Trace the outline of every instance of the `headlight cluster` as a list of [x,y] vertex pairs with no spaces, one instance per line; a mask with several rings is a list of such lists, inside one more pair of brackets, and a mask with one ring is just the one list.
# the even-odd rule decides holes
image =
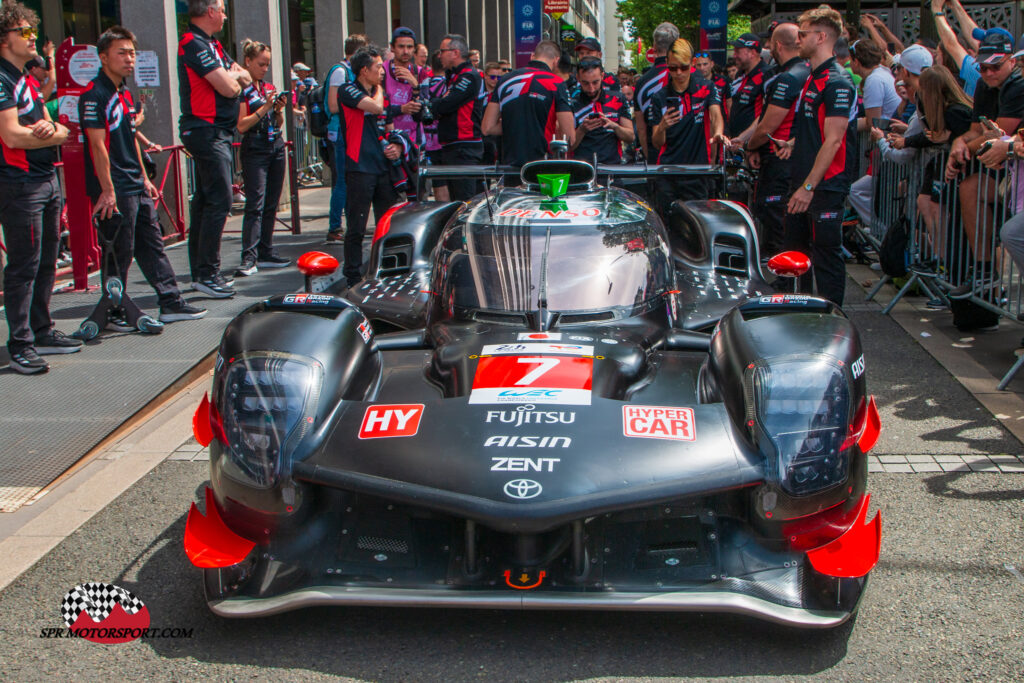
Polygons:
[[817,492],[846,481],[849,468],[849,443],[851,395],[845,372],[836,361],[827,358],[758,362],[752,370],[751,384],[754,413],[747,425],[761,432],[757,439],[767,456],[767,474],[789,494],[799,496]]
[[221,398],[223,428],[228,442],[225,472],[250,485],[268,487],[274,484],[295,447],[312,427],[322,381],[322,367],[314,361],[284,354],[267,352],[247,355],[234,361],[225,375]]

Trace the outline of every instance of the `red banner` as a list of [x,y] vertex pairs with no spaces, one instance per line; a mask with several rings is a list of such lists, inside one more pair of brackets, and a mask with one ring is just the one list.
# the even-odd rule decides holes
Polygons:
[[544,0],[543,5],[543,11],[557,19],[568,12],[570,9],[570,0]]

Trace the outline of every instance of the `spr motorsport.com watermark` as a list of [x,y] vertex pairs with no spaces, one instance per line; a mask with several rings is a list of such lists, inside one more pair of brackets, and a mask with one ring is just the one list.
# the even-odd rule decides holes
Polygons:
[[62,638],[81,639],[103,644],[125,643],[140,639],[192,638],[194,628],[151,628],[149,612],[143,601],[130,592],[116,585],[96,582],[89,582],[77,585],[66,594],[61,602],[60,613],[66,627],[45,627],[40,630],[39,638]]

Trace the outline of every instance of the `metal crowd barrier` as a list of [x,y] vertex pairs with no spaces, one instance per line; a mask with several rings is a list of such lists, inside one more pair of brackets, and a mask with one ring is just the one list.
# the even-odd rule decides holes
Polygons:
[[[1001,244],[999,233],[1006,220],[1024,209],[1024,162],[1013,161],[998,169],[988,169],[975,160],[969,163],[953,181],[946,181],[944,176],[949,150],[944,146],[919,150],[905,164],[883,159],[876,146],[872,154],[874,215],[867,232],[873,242],[879,245],[888,229],[904,218],[909,228],[907,251],[908,280],[882,311],[888,315],[899,300],[917,286],[932,298],[949,305],[952,290],[969,289],[969,296],[960,297],[1012,321],[1021,321],[1024,292],[1021,270]],[[1003,390],[1024,365],[1023,354],[1001,380],[998,389]],[[869,301],[891,277],[884,276],[868,295]],[[976,202],[969,193],[972,187],[977,187]],[[937,194],[938,203],[921,194]],[[930,179],[931,187],[922,186]]]

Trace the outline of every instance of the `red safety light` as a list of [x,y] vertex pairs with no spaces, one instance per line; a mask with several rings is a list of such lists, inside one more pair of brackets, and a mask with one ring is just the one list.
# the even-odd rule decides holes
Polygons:
[[782,277],[798,277],[806,273],[810,266],[810,260],[805,254],[795,251],[787,251],[776,255],[769,260],[767,265],[770,271],[777,276]]
[[255,544],[232,531],[224,522],[219,513],[212,489],[205,487],[205,498],[207,514],[204,516],[193,501],[187,519],[184,540],[184,549],[190,561],[194,566],[202,568],[220,568],[235,565],[245,560]]
[[815,570],[826,575],[839,578],[855,578],[864,576],[876,566],[880,555],[881,525],[880,510],[871,521],[865,524],[870,495],[863,497],[854,522],[845,533],[828,543],[807,553],[808,559]]
[[318,277],[332,274],[339,266],[338,260],[334,257],[323,252],[314,251],[303,254],[297,261],[297,268],[304,275],[308,277]]
[[372,242],[375,243],[386,235],[390,229],[392,217],[396,211],[409,204],[409,202],[403,202],[392,207],[388,210],[385,213],[377,222]]

